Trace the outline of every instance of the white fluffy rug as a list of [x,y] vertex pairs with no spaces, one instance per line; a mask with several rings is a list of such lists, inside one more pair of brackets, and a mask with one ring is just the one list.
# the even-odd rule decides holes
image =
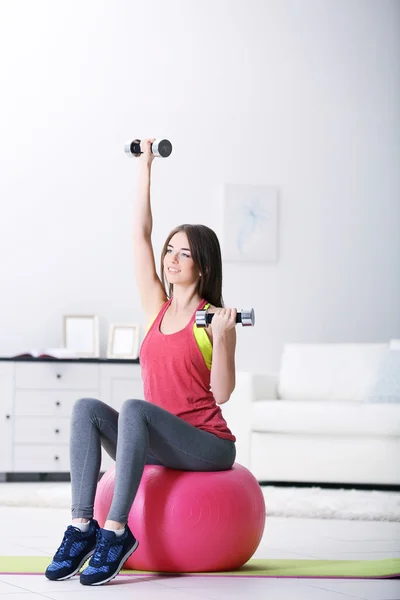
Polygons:
[[400,493],[391,492],[333,489],[323,489],[318,487],[306,488],[296,488],[272,487],[268,486],[263,488],[268,516],[305,518],[338,519],[381,521],[400,521]]
[[[268,516],[282,517],[363,520],[374,521],[400,521],[400,492],[367,491],[335,489],[322,489],[317,487],[305,488],[266,486],[262,488],[265,499]],[[62,508],[70,508],[70,484],[63,482],[54,483],[50,482],[37,483],[19,482],[0,483],[0,505],[7,506],[20,506]]]

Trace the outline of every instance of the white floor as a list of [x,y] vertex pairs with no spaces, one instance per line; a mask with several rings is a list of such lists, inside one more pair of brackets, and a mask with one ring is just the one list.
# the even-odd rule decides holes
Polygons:
[[[193,600],[197,599],[228,600],[239,598],[255,600],[344,600],[353,598],[369,600],[400,600],[400,580],[345,580],[233,578],[214,578],[173,576],[163,577],[119,577],[105,586],[83,589],[77,576],[65,582],[51,582],[41,575],[0,575],[0,599],[27,600],[43,598],[58,600],[69,600],[71,593],[74,599],[79,600],[95,596],[105,600],[121,600],[135,598],[142,600]],[[254,558],[369,559],[400,557],[400,523],[282,518],[268,518],[262,542]],[[69,521],[68,509],[25,508],[0,506],[0,555],[53,555],[62,538],[62,534]]]

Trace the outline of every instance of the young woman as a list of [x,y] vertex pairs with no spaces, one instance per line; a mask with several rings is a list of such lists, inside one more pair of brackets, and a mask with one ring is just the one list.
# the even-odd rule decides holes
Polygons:
[[[72,522],[65,532],[62,542],[46,572],[46,577],[52,580],[68,579],[78,572],[90,556],[89,566],[80,573],[80,582],[85,585],[100,585],[113,579],[139,544],[127,524],[128,514],[134,500],[146,464],[157,464],[173,469],[195,471],[215,471],[231,469],[235,459],[235,438],[223,417],[219,405],[227,402],[235,386],[236,309],[222,308],[222,268],[220,246],[215,232],[203,225],[181,225],[170,233],[163,248],[161,263],[161,279],[157,276],[151,240],[152,218],[150,203],[150,179],[153,156],[151,149],[152,138],[142,142],[137,193],[134,208],[134,260],[136,281],[149,327],[141,348],[140,360],[146,400],[126,400],[119,413],[102,401],[85,397],[75,403],[72,416],[70,448],[72,500]],[[101,445],[116,462],[115,488],[109,515],[102,529],[93,518],[93,506],[101,462]],[[198,328],[195,323],[195,311],[209,308],[214,314],[211,325],[206,328]]]

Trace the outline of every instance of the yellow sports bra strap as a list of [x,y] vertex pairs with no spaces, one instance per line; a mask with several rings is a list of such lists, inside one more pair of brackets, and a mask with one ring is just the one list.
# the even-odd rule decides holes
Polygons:
[[[196,340],[198,346],[202,354],[207,367],[211,370],[212,362],[212,345],[207,333],[203,327],[197,327],[196,323],[194,323],[193,330],[194,336]],[[210,305],[210,303],[207,303],[202,310],[206,310]]]

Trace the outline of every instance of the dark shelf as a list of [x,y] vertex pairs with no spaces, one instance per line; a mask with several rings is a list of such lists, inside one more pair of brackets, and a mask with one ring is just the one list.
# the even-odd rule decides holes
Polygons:
[[0,357],[0,361],[25,362],[52,362],[75,363],[93,363],[98,364],[103,363],[134,364],[139,364],[139,359],[119,359],[97,358],[75,358],[69,359],[63,358],[61,359],[49,357],[36,357],[25,356],[21,357]]

